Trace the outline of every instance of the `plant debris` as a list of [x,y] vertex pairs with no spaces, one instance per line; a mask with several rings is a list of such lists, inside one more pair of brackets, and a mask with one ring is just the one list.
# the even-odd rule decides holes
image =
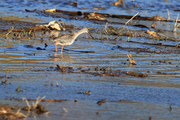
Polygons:
[[28,117],[19,111],[22,109],[17,110],[17,112],[15,112],[11,109],[13,108],[8,108],[5,106],[0,106],[0,119],[3,120],[14,120],[27,118]]
[[[25,107],[22,109],[28,112],[35,111],[36,111],[37,114],[42,114],[47,112],[49,111],[45,110],[45,106],[44,108],[40,103],[40,101],[42,101],[45,97],[44,95],[44,97],[40,99],[40,97],[37,98],[35,104],[34,101],[32,105],[31,106],[26,98],[21,99],[24,101],[26,101],[27,105],[27,107]],[[50,102],[51,102],[51,101],[50,100]],[[48,104],[49,104],[49,103],[48,102]]]

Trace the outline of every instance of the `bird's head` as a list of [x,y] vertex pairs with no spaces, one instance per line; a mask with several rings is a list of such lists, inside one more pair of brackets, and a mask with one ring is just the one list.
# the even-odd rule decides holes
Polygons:
[[88,28],[84,27],[86,28],[83,28],[86,33],[89,34],[94,40],[94,38],[89,32]]

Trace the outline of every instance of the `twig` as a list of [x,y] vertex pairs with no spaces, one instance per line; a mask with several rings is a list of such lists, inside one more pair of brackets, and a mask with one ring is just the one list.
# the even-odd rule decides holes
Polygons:
[[13,107],[16,107],[24,101],[22,101],[20,102]]
[[177,16],[176,21],[174,25],[174,29],[173,32],[176,32],[176,25],[178,20],[179,14],[177,14]]
[[38,95],[38,99],[37,97],[35,104],[34,101],[32,104],[33,108],[37,108],[36,107],[40,98]]
[[130,62],[131,64],[131,59],[128,53],[127,55]]
[[31,36],[32,29],[31,29],[28,34],[28,36]]
[[44,96],[44,97],[40,99],[40,97],[38,97],[34,106],[32,107],[36,108],[39,102],[43,100],[46,96]]
[[167,8],[168,16],[168,20],[170,20],[170,13],[168,9]]
[[56,83],[56,87],[58,87],[59,86],[57,81]]
[[67,114],[68,112],[66,109],[66,108],[63,107],[64,110]]
[[131,19],[127,21],[123,27],[129,22],[136,16],[140,13],[139,12],[135,14]]
[[96,114],[100,114],[98,113],[102,110],[98,110],[100,111],[96,112]]
[[49,111],[44,113],[46,116],[47,118],[48,116],[48,115],[50,112]]
[[10,31],[6,34],[6,37],[11,33],[14,28],[13,26],[12,26]]
[[105,35],[106,34],[108,33],[106,29],[107,29],[108,25],[108,22],[106,22],[106,24],[104,28]]
[[8,75],[9,70],[8,72],[7,70],[5,81],[1,81],[1,82],[6,84]]
[[22,117],[27,118],[27,116],[20,112],[21,108],[17,110],[19,111],[16,112],[16,115],[20,116],[24,116]]
[[168,37],[163,34],[159,33],[158,33],[156,34],[160,35],[164,37]]
[[52,100],[46,104],[44,108],[48,106],[53,100]]
[[131,55],[132,54],[127,54],[128,58],[130,62],[130,64],[136,65],[135,59],[134,61]]
[[133,18],[139,14],[139,12],[137,13],[129,20],[128,20],[122,28],[120,28],[119,33],[122,29],[123,28],[133,19]]
[[102,8],[101,6],[95,13],[98,13]]
[[9,71],[7,71],[6,75],[6,79],[4,80],[7,80],[8,74]]
[[27,99],[26,98],[22,98],[23,101],[26,101],[26,103],[29,109],[28,108],[28,112],[31,108],[31,104],[30,106],[29,103]]

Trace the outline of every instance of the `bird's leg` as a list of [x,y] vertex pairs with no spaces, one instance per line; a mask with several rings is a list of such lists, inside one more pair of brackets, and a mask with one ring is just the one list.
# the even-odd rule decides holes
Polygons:
[[61,49],[61,54],[63,54],[63,45]]
[[55,59],[56,57],[56,53],[58,52],[55,52],[54,55]]
[[55,41],[55,51],[54,56],[56,59],[57,47],[57,42],[59,41]]
[[63,57],[63,47],[62,45],[61,52],[61,57]]
[[55,41],[55,52],[57,52],[57,45],[58,41]]

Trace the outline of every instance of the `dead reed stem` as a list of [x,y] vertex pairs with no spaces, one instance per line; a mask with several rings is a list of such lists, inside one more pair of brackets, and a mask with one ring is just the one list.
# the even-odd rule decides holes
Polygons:
[[11,33],[14,28],[13,25],[10,30],[6,35],[6,37]]
[[66,113],[68,113],[68,112],[64,106],[63,108]]
[[44,108],[48,106],[53,100],[52,100],[46,104]]
[[122,28],[120,28],[119,33],[122,29],[123,28],[135,17],[139,14],[139,12],[135,14],[132,18],[128,20]]
[[7,81],[8,73],[10,71],[7,71],[5,81]]
[[108,32],[107,30],[108,24],[108,22],[106,22],[106,24],[104,28],[104,32],[107,36]]
[[36,100],[35,106],[34,104],[33,108],[36,108],[40,101],[42,101],[45,97],[45,96],[41,98],[41,100],[39,96]]
[[178,20],[179,14],[177,14],[177,16],[176,21],[174,25],[174,29],[173,32],[176,32],[176,27],[177,29],[176,25]]
[[168,9],[167,8],[168,16],[168,20],[170,20],[170,13]]
[[31,108],[31,106],[26,98],[22,98],[23,101],[26,101],[26,103],[28,107],[28,112]]

